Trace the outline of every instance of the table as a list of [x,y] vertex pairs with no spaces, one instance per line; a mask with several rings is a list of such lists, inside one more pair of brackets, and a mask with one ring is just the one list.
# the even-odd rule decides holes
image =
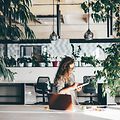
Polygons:
[[82,109],[77,109],[76,111],[72,111],[56,110],[49,110],[47,106],[35,105],[4,105],[0,106],[0,119],[3,120],[26,120],[26,118],[30,120],[49,120],[47,119],[56,120],[88,120],[120,120],[120,115],[119,117],[120,111],[120,107],[119,105],[119,109],[109,108],[111,107],[101,109],[101,111],[97,111],[94,109],[86,109],[80,110]]

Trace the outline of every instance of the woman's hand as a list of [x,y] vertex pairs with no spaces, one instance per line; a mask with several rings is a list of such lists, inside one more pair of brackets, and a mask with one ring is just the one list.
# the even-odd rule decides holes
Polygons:
[[78,91],[78,92],[82,90],[82,85],[78,85],[80,86],[77,86],[76,90]]

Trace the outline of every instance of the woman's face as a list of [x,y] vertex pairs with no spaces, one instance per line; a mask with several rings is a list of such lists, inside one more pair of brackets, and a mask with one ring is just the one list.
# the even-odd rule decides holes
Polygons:
[[69,71],[69,75],[71,75],[73,71],[75,66],[74,63],[72,64],[70,64],[69,69],[68,73]]

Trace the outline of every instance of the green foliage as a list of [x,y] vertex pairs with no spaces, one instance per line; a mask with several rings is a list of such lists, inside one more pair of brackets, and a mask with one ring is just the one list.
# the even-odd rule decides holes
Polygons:
[[4,58],[4,62],[7,67],[11,67],[16,66],[16,60],[11,56],[10,58],[5,56]]
[[27,63],[27,58],[25,57],[21,57],[17,59],[17,62],[20,63]]
[[100,21],[105,22],[107,19],[107,17],[112,17],[108,14],[111,10],[114,16],[115,15],[115,17],[114,17],[116,22],[115,21],[114,29],[116,33],[116,36],[120,37],[120,21],[119,17],[120,19],[120,15],[119,12],[120,14],[120,9],[119,4],[120,6],[120,0],[97,0],[93,1],[90,1],[88,6],[88,1],[83,2],[81,5],[81,7],[84,11],[86,13],[90,7],[92,9],[91,16],[94,22],[102,22]]
[[14,74],[16,74],[10,71],[10,70],[6,68],[6,66],[4,62],[4,60],[1,56],[0,59],[0,78],[2,78],[3,77],[5,81],[6,79],[9,80],[13,81],[14,79]]
[[103,69],[101,70],[96,71],[96,77],[97,79],[101,79],[101,77],[104,81],[103,90],[105,93],[106,89],[106,84],[109,87],[111,96],[113,96],[117,95],[120,91],[120,43],[118,44],[112,44],[111,46],[104,49],[101,47],[105,54],[106,52],[107,56],[106,58],[102,63],[102,65]]
[[29,7],[32,5],[31,0],[1,0],[0,3],[0,39],[20,39],[31,38],[35,38],[35,36],[33,32],[28,26],[28,22],[35,19],[35,17],[30,11]]
[[86,54],[83,54],[85,55],[81,57],[81,63],[90,64],[95,67],[96,67],[96,65],[100,63],[99,60],[96,59],[95,56],[86,56]]

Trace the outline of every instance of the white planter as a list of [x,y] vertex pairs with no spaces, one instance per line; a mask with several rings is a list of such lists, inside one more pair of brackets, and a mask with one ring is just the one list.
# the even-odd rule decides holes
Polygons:
[[24,67],[24,63],[19,63],[20,68],[21,67]]
[[40,67],[45,67],[45,63],[44,62],[40,62],[42,63],[39,63]]
[[32,63],[27,63],[28,68],[29,67],[32,67]]

